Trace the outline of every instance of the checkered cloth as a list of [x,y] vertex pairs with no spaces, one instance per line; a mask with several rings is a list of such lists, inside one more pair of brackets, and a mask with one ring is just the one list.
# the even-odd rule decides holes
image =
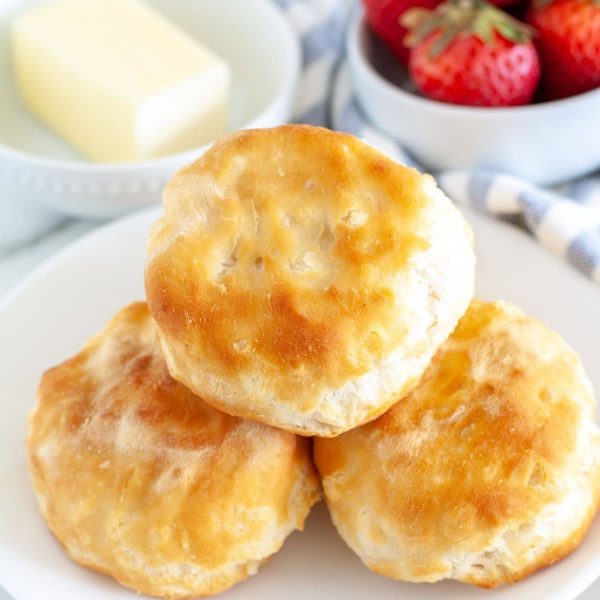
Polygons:
[[[575,266],[600,285],[600,172],[570,182],[552,190],[541,188],[513,176],[478,170],[454,170],[434,173],[440,185],[456,202],[497,217],[512,217],[512,221],[518,220],[546,247]],[[351,5],[350,0],[275,0],[286,13],[301,42],[303,53],[303,72],[295,109],[294,121],[327,126],[356,135],[400,161],[419,168],[418,163],[389,135],[370,124],[352,92],[348,68],[344,54],[344,33]]]

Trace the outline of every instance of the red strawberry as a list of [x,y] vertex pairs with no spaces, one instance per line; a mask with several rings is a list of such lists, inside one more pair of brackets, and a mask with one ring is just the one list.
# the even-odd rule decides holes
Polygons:
[[537,43],[543,67],[542,90],[548,99],[557,99],[581,93],[600,86],[600,2],[596,0],[555,0],[536,4],[529,13],[528,20],[538,31]]
[[450,0],[438,6],[434,11],[414,9],[406,14],[403,21],[411,30],[405,41],[412,47],[409,66],[411,75],[416,86],[424,95],[437,100],[455,104],[485,106],[510,106],[528,104],[534,95],[540,76],[540,66],[537,53],[531,41],[531,31],[527,26],[482,0]]
[[400,20],[402,14],[413,7],[433,8],[439,4],[441,0],[363,0],[367,21],[374,32],[389,48],[400,62],[407,65],[410,51],[404,44],[403,40],[407,32],[406,28],[401,25]]
[[[435,8],[443,0],[363,0],[367,21],[374,32],[389,48],[399,61],[403,64],[408,65],[410,50],[403,42],[407,30],[401,23],[401,17],[408,10],[417,7],[431,9]],[[521,0],[491,0],[492,3],[498,6],[506,6],[513,5]]]

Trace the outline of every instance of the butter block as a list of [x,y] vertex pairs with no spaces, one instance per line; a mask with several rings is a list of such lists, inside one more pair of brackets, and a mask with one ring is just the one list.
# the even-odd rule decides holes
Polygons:
[[117,162],[153,158],[186,150],[206,143],[223,134],[227,130],[228,108],[229,68],[225,62],[140,0],[55,0],[34,8],[16,19],[11,30],[12,55],[16,81],[24,102],[35,115],[89,158],[96,161]]

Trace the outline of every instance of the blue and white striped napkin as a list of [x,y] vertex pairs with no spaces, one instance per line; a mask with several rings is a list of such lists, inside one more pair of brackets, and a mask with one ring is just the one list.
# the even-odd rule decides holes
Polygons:
[[[600,285],[600,173],[583,177],[551,190],[538,187],[516,177],[479,170],[454,170],[434,173],[440,185],[456,202],[499,217],[519,217],[532,234],[546,247],[575,266]],[[369,123],[352,92],[348,68],[344,54],[344,32],[352,2],[348,0],[275,0],[286,13],[302,44],[303,56],[303,72],[293,121],[327,126],[354,134],[406,164],[420,167],[395,140]]]

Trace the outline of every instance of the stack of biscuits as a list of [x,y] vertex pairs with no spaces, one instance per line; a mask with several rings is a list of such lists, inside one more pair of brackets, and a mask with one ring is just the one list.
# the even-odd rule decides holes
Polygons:
[[29,424],[30,467],[41,510],[51,529],[73,559],[145,594],[182,599],[218,593],[252,574],[302,525],[322,490],[338,533],[371,570],[402,581],[432,582],[448,578],[487,587],[514,581],[567,555],[580,542],[596,512],[600,498],[600,431],[596,425],[594,394],[576,353],[555,332],[509,303],[474,301],[475,258],[470,227],[432,178],[397,163],[352,136],[306,125],[238,132],[218,142],[196,162],[176,174],[164,191],[164,213],[150,233],[145,279],[147,302],[126,306],[79,354],[44,373]]

